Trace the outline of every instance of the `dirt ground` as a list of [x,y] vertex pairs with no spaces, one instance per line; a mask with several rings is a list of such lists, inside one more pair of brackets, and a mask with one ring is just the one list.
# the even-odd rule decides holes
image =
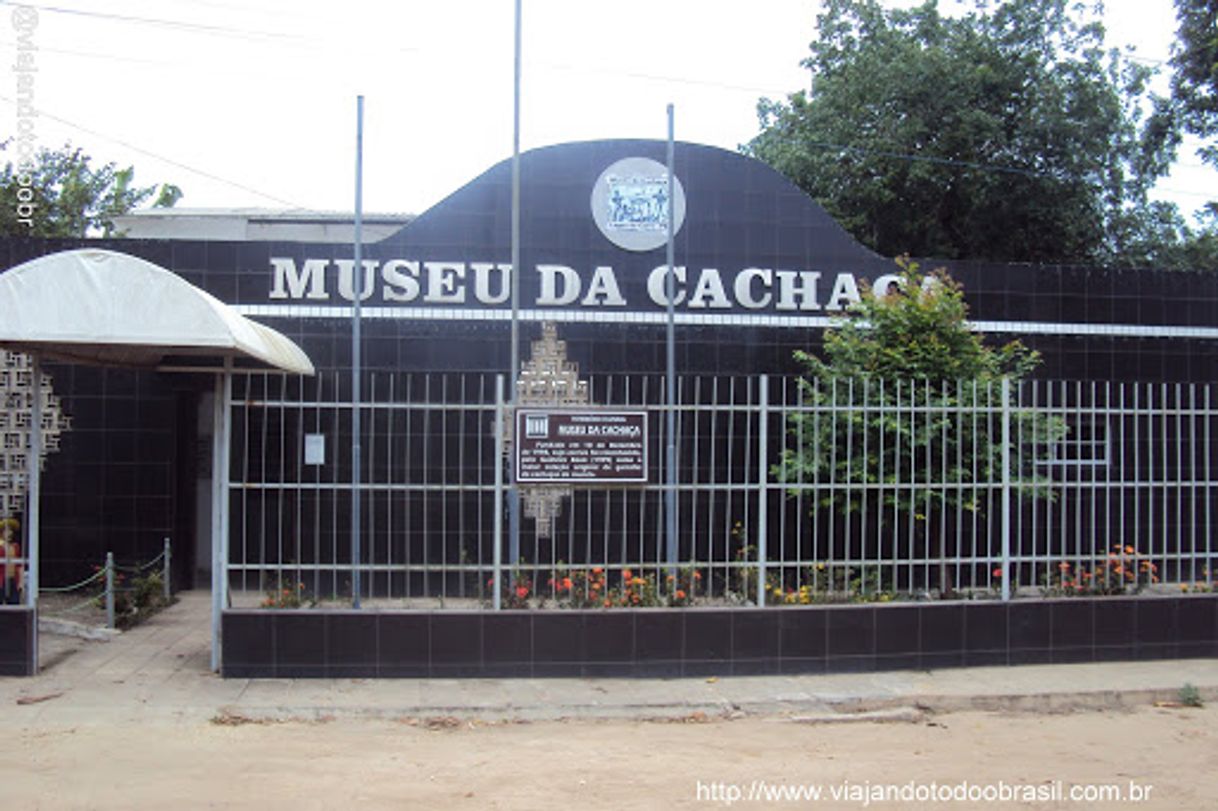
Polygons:
[[[13,809],[248,808],[271,809],[671,809],[725,807],[959,807],[1212,809],[1218,807],[1218,707],[1198,709],[1148,707],[1128,712],[1081,712],[1059,715],[962,713],[933,716],[914,723],[806,724],[783,718],[706,719],[698,717],[668,721],[574,721],[494,724],[444,719],[297,721],[254,723],[226,716],[192,724],[133,722],[103,725],[35,726],[6,730],[0,757],[0,804]],[[1128,801],[1131,787],[1150,798],[1132,802],[1030,801],[864,802],[863,793],[885,783],[911,791],[960,791],[965,781],[975,786],[1041,786],[1042,792],[1099,784],[1116,786]],[[821,787],[822,800],[748,801],[749,791],[772,791],[779,785]],[[833,799],[831,791],[855,793]]]

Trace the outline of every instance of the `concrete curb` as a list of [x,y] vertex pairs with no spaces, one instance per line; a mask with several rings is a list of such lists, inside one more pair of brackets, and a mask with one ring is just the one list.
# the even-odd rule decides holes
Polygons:
[[[1158,702],[1177,702],[1180,688],[1138,688],[1122,690],[1093,690],[971,695],[923,695],[894,698],[871,698],[851,699],[833,704],[839,712],[850,713],[869,712],[907,706],[912,702],[918,708],[936,713],[945,713],[971,711],[1029,713],[1062,713],[1083,710],[1112,710],[1154,705]],[[1198,687],[1198,694],[1205,703],[1218,701],[1218,687]]]
[[[906,695],[878,698],[764,700],[750,701],[668,701],[621,703],[430,705],[369,706],[359,705],[245,706],[239,703],[221,707],[216,717],[231,716],[247,723],[317,722],[343,719],[401,721],[445,718],[463,721],[518,722],[582,720],[648,720],[697,722],[752,717],[783,719],[803,723],[894,722],[915,723],[925,720],[928,715],[971,711],[1025,713],[1064,713],[1078,711],[1125,710],[1178,700],[1178,689],[1149,689],[1046,692],[979,695]],[[1200,697],[1207,703],[1218,700],[1218,687],[1199,688]]]

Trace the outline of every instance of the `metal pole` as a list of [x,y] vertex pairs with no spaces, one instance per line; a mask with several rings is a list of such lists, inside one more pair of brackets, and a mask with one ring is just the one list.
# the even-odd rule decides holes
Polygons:
[[225,608],[231,608],[230,581],[228,568],[230,560],[230,501],[229,497],[231,460],[232,415],[232,386],[234,362],[232,357],[227,357],[224,364],[223,387],[222,436],[220,464],[221,514],[221,547],[220,551],[224,576],[222,580],[222,599]]
[[226,495],[221,483],[221,466],[224,456],[226,399],[225,394],[225,374],[216,374],[215,379],[213,413],[211,534],[212,552],[212,625],[211,666],[212,672],[219,672],[221,665],[221,632],[224,603],[224,584],[227,576],[226,559],[223,555],[222,530],[223,515],[222,500]]
[[676,397],[675,316],[674,221],[674,175],[673,171],[674,153],[674,104],[668,103],[667,108],[668,136],[667,141],[667,235],[666,258],[667,263],[666,284],[667,312],[666,339],[667,356],[666,377],[666,478],[665,505],[666,527],[665,532],[666,560],[670,565],[676,563],[677,553],[677,516],[676,493],[677,477],[676,462],[675,417]]
[[38,671],[38,650],[37,615],[40,580],[39,564],[40,560],[40,507],[42,436],[42,374],[40,357],[34,353],[31,357],[31,416],[30,437],[27,461],[27,513],[26,518],[27,540],[26,589],[27,603],[34,610],[33,625],[35,631],[32,635],[30,673],[35,675]]
[[768,411],[768,376],[763,374],[759,380],[758,469],[757,542],[758,569],[757,574],[757,605],[762,608],[765,604],[765,591],[767,560],[767,522],[768,518],[767,505]]
[[113,554],[112,552],[107,552],[105,562],[105,599],[106,627],[112,630],[115,626],[114,574],[115,572]]
[[1001,597],[1004,602],[1010,600],[1011,594],[1010,584],[1011,578],[1010,552],[1011,530],[1011,473],[1010,466],[1011,434],[1010,379],[1003,376],[1001,383],[1002,408],[1001,415],[1002,448],[1001,531],[1001,552],[1002,560]]
[[363,285],[362,242],[362,146],[364,97],[360,94],[357,98],[357,129],[355,175],[354,260],[353,273],[354,302],[352,324],[352,493],[351,528],[352,607],[357,609],[361,607],[361,474],[362,456],[361,433],[361,328]]
[[501,597],[504,586],[502,579],[502,543],[504,464],[503,458],[504,446],[504,380],[502,375],[496,375],[495,421],[494,425],[495,443],[494,449],[495,455],[494,504],[492,601],[494,610],[498,611],[501,607]]
[[171,597],[172,592],[171,585],[171,550],[170,537],[164,538],[163,563],[163,597],[167,602]]
[[[520,229],[520,109],[522,30],[522,0],[515,0],[514,29],[513,138],[511,208],[511,263],[510,294],[511,300],[510,371],[508,401],[511,405],[516,406],[520,363],[519,332],[519,292],[521,272]],[[513,566],[519,559],[520,533],[520,505],[519,492],[513,471],[510,482],[509,501],[509,561]]]

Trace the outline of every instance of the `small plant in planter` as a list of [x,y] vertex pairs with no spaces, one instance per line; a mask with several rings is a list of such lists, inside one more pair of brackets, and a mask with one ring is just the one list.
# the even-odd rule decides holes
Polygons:
[[864,566],[857,568],[851,566],[820,562],[809,567],[803,580],[797,587],[788,585],[780,577],[772,576],[767,578],[766,590],[774,604],[801,605],[832,603],[857,603],[888,602],[898,599],[902,596],[886,582],[879,566]]
[[1159,583],[1157,566],[1131,546],[1118,545],[1113,546],[1105,557],[1094,562],[1089,566],[1083,563],[1075,565],[1068,561],[1060,561],[1045,577],[1044,592],[1047,596],[1106,596],[1138,593],[1148,586]]
[[664,605],[664,601],[658,590],[654,574],[648,575],[637,574],[631,569],[622,569],[620,587],[610,593],[602,604],[606,608],[615,606],[630,607],[654,607]]
[[[504,608],[517,609],[530,608],[531,600],[535,596],[544,603],[545,596],[535,594],[534,585],[529,577],[518,570],[514,570],[506,583],[501,596],[501,604]],[[495,585],[495,578],[493,577],[487,580],[487,588],[493,592]]]
[[271,609],[298,609],[306,606],[311,608],[316,606],[316,599],[306,593],[305,584],[288,577],[278,577],[268,587],[260,607]]
[[547,587],[560,607],[578,608],[591,608],[601,606],[607,591],[605,570],[599,566],[584,570],[580,569],[569,570],[560,566],[551,575],[547,583]]
[[685,607],[693,604],[702,589],[702,575],[695,567],[685,567],[675,574],[666,575],[667,595],[667,605],[674,607]]

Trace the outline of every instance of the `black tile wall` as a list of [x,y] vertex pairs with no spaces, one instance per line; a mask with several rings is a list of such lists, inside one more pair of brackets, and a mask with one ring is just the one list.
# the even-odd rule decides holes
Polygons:
[[790,660],[794,662],[813,660],[823,662],[827,654],[827,628],[826,613],[822,611],[784,611],[777,612],[777,623],[779,630],[780,654],[784,662]]
[[0,608],[0,676],[25,676],[32,675],[32,647],[35,643],[34,636],[34,611],[30,608],[5,606]]
[[[294,677],[631,676],[648,677],[845,672],[1168,657],[1218,655],[1218,599],[1209,594],[1177,597],[917,604],[722,610],[688,609],[625,611],[506,611],[499,613],[417,612],[229,611],[224,616],[222,673],[227,677]],[[0,643],[6,632],[0,611]]]
[[827,657],[832,660],[840,661],[845,658],[858,656],[873,657],[875,652],[875,609],[870,607],[833,607],[825,609],[827,633]]

